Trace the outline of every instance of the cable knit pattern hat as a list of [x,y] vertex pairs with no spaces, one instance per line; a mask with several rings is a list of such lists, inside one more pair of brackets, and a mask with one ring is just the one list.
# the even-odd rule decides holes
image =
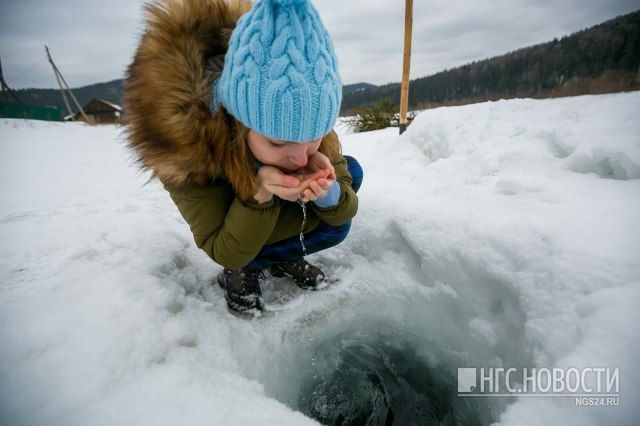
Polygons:
[[227,111],[246,126],[270,138],[286,141],[305,142],[322,137],[332,129],[339,112],[342,95],[342,88],[332,42],[316,10],[308,0],[261,0],[249,12],[242,16],[232,34],[221,78],[214,83],[213,94],[213,110],[221,103]]

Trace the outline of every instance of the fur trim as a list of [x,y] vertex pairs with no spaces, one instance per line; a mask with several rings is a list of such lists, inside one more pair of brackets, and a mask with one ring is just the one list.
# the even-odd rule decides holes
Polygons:
[[205,71],[206,58],[226,52],[230,35],[238,19],[252,7],[248,0],[160,0],[146,5],[146,27],[133,61],[128,69],[123,100],[128,143],[143,168],[149,170],[165,184],[177,187],[205,186],[222,173],[222,161],[229,146],[228,135],[221,135],[210,109],[210,96],[211,78]]

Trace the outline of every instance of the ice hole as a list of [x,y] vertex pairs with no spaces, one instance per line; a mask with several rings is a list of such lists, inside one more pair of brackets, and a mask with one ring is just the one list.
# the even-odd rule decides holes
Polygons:
[[308,369],[300,375],[301,385],[294,408],[325,425],[473,425],[490,424],[494,420],[490,410],[481,400],[457,397],[456,369],[444,360],[437,361],[429,360],[407,342],[382,333],[375,334],[365,331],[339,335],[320,343],[310,352],[314,354]]

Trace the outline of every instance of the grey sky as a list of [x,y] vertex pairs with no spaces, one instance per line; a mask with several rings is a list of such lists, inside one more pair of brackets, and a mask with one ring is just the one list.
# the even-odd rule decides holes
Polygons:
[[[75,87],[122,78],[126,66],[129,62],[142,29],[142,0],[0,0],[0,57],[5,78],[12,88],[55,88],[57,84],[45,54],[44,45],[48,45],[55,60],[70,86]],[[487,0],[480,2],[465,0],[414,0],[414,14],[411,77],[416,78],[563,36],[640,8],[640,0]],[[333,39],[338,55],[343,82],[347,84],[362,82],[381,84],[401,81],[405,0],[313,0]]]

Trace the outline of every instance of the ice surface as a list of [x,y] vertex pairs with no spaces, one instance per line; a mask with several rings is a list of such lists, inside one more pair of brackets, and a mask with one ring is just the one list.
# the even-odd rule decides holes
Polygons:
[[162,187],[134,168],[117,128],[3,119],[0,123],[0,423],[16,425],[210,425],[294,425],[317,424],[294,410],[305,372],[312,371],[315,351],[336,337],[373,331],[411,346],[414,355],[446,376],[460,366],[620,367],[621,398],[619,407],[577,407],[570,398],[522,398],[490,402],[492,417],[499,425],[571,425],[634,424],[640,396],[639,338],[640,254],[640,93],[543,100],[514,100],[424,111],[401,137],[395,129],[358,134],[341,131],[344,152],[357,158],[365,170],[358,215],[344,244],[311,257],[341,280],[325,291],[301,294],[293,307],[249,322],[227,314],[222,291],[212,283],[220,269],[195,247],[188,228]]

